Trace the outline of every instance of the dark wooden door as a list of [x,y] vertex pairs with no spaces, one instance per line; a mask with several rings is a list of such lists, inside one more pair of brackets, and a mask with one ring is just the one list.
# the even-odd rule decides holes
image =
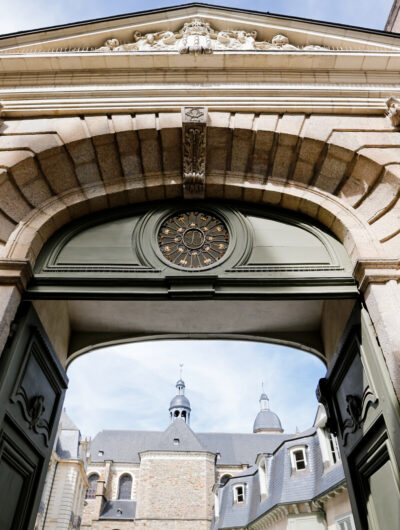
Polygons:
[[0,357],[0,530],[31,530],[34,526],[49,460],[54,442],[67,384],[66,374],[57,357],[31,304],[26,303],[21,305],[5,348]]
[[321,379],[317,392],[319,400],[324,404],[327,411],[329,428],[338,437],[354,518],[358,530],[397,530],[400,526],[400,487],[399,482],[400,452],[400,409],[374,329],[365,308],[358,306],[352,316],[325,379]]

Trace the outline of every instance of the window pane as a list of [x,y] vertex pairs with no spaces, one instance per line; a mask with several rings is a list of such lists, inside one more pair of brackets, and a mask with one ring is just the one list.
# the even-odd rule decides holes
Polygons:
[[294,452],[294,455],[296,467],[298,470],[303,469],[305,469],[306,465],[305,464],[305,455],[303,451],[301,450]]
[[124,475],[120,478],[119,485],[119,492],[118,499],[130,499],[131,497],[132,483],[132,477],[129,475]]
[[88,479],[89,484],[89,488],[86,491],[85,498],[90,499],[94,499],[96,495],[97,485],[98,480],[100,475],[96,474],[92,474]]

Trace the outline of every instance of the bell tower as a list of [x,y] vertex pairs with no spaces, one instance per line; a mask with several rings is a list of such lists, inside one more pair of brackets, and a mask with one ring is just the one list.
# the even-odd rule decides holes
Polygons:
[[171,400],[169,409],[171,422],[175,421],[179,419],[184,421],[185,423],[190,424],[190,418],[191,408],[190,403],[186,396],[184,395],[185,391],[185,384],[182,378],[182,369],[183,365],[180,365],[180,377],[177,382],[176,385],[178,392],[172,400]]

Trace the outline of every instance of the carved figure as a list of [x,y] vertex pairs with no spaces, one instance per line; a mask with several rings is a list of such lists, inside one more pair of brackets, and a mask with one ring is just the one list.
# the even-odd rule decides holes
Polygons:
[[361,404],[361,399],[357,396],[351,395],[347,395],[346,398],[347,405],[346,409],[350,417],[353,424],[354,429],[358,428],[361,422],[361,411],[362,413]]
[[400,125],[400,99],[392,96],[386,101],[387,110],[386,114],[389,119],[394,127],[399,127]]
[[279,34],[274,36],[271,41],[257,41],[257,31],[248,32],[244,30],[215,30],[210,24],[200,17],[196,17],[185,23],[179,31],[165,31],[142,34],[138,31],[134,31],[132,43],[121,44],[116,38],[108,39],[97,51],[150,51],[154,50],[175,51],[184,54],[188,53],[197,54],[209,54],[216,50],[302,50],[311,51],[326,50],[327,48],[317,45],[310,45],[300,48],[290,43],[287,36]]
[[111,38],[111,39],[106,40],[103,46],[97,49],[96,51],[103,52],[108,51],[112,51],[117,48],[120,44],[119,40],[115,38]]
[[32,397],[29,404],[28,413],[30,417],[29,427],[36,431],[36,427],[41,427],[41,420],[40,422],[41,417],[45,411],[44,400],[44,396],[40,395]]

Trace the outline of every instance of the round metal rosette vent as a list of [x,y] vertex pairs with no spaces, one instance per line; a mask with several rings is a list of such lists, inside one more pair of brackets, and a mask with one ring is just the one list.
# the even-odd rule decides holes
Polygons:
[[199,269],[211,266],[219,261],[225,254],[229,245],[229,232],[224,222],[214,215],[199,211],[188,211],[179,213],[170,217],[163,222],[158,233],[158,244],[162,254],[169,261],[175,265],[189,269]]

